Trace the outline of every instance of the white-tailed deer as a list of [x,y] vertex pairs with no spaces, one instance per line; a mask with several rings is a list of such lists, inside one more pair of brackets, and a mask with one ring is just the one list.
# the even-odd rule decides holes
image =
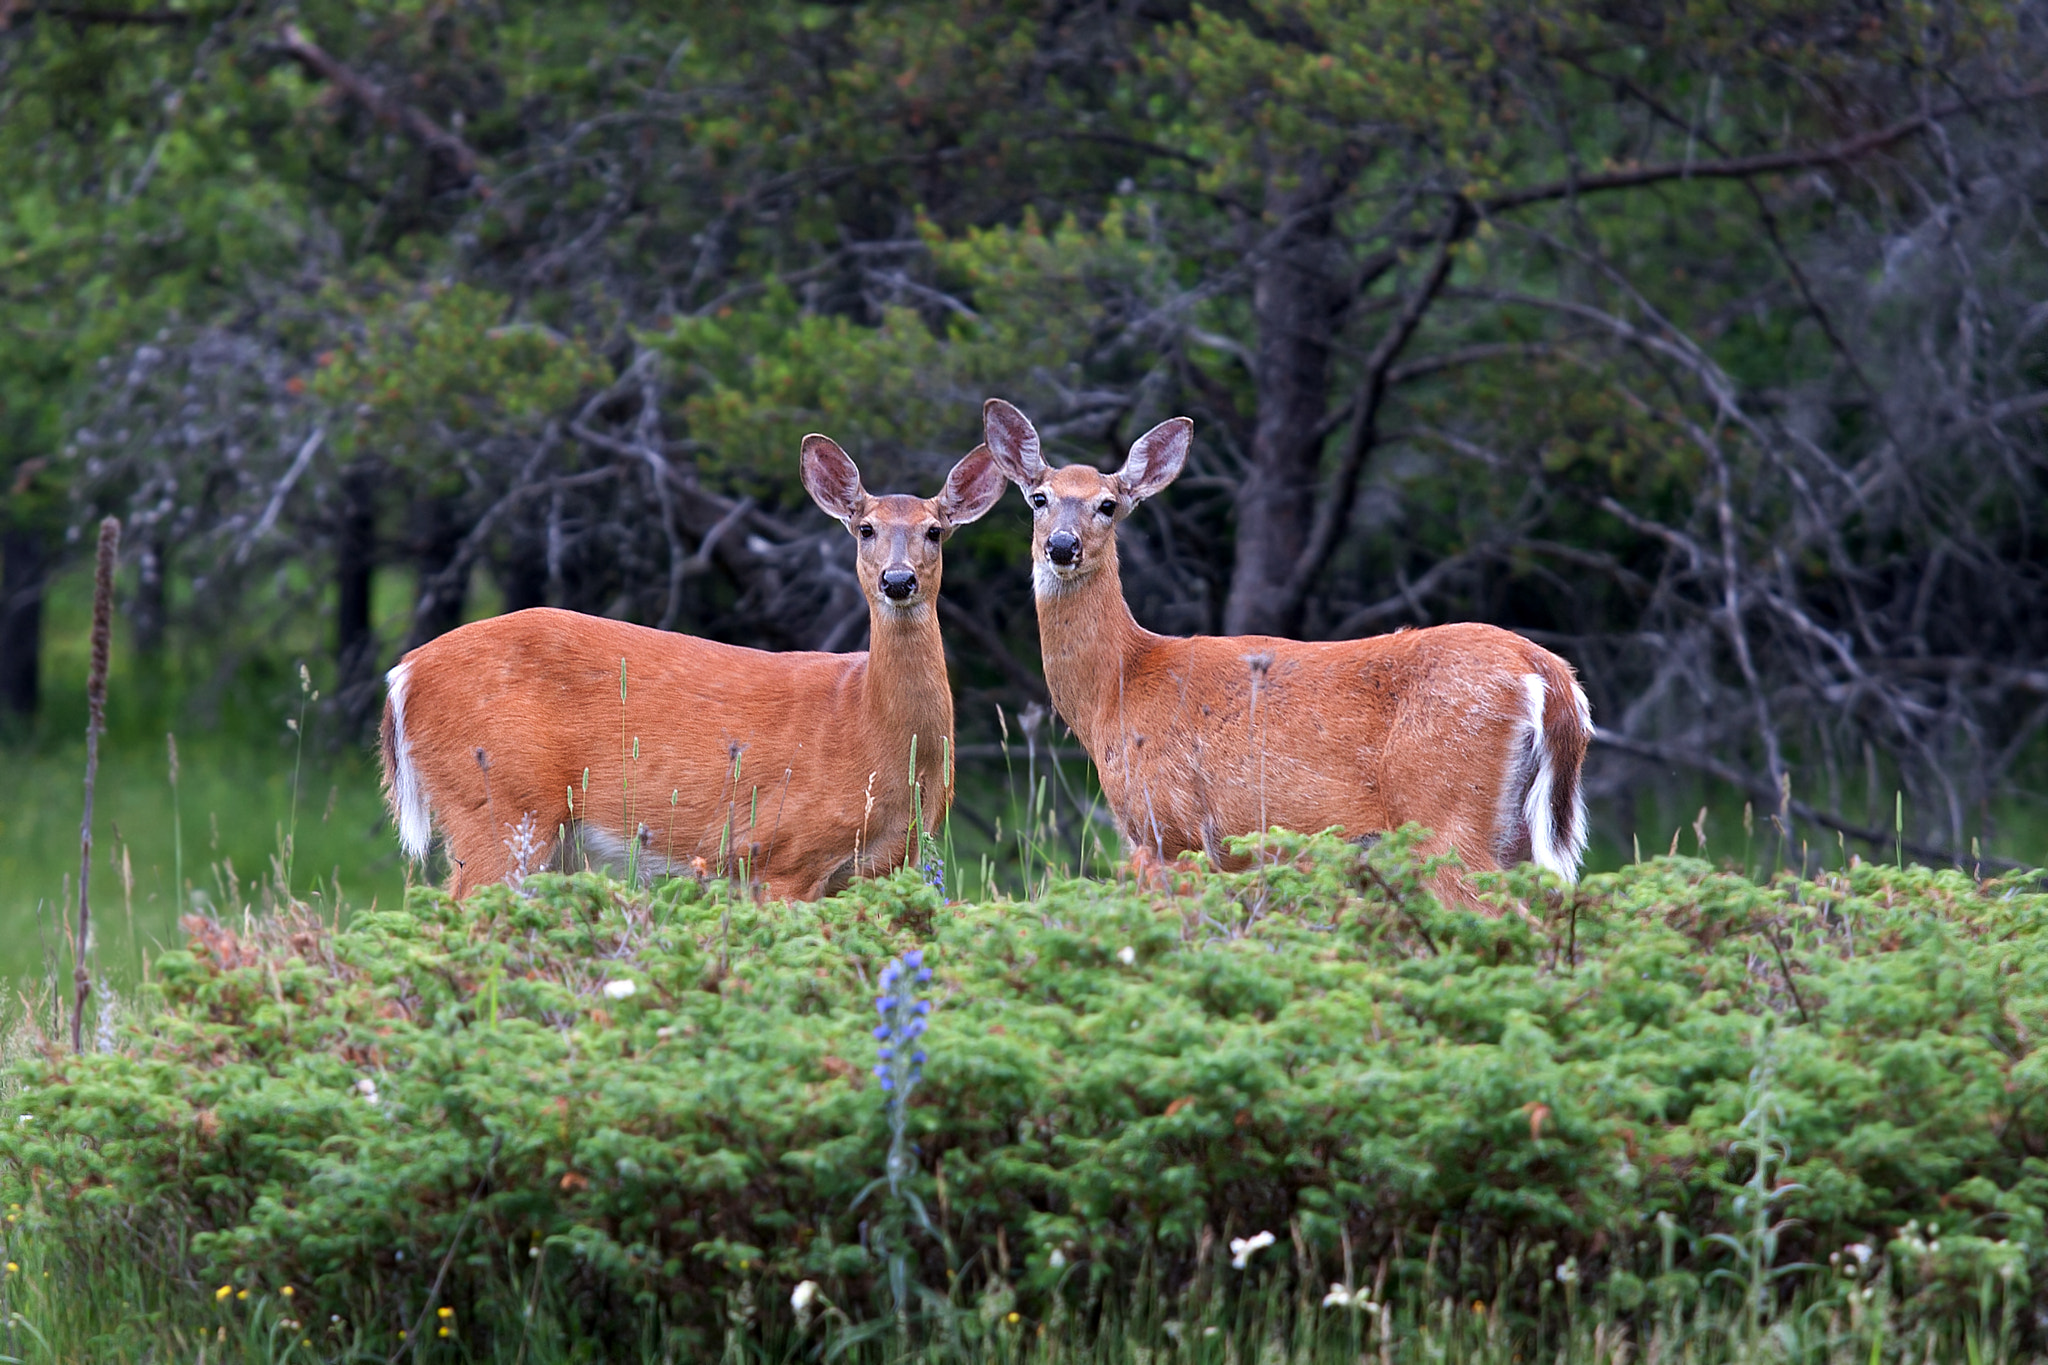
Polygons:
[[[1192,422],[1175,417],[1140,437],[1115,476],[1079,465],[1048,468],[1033,425],[1009,403],[991,398],[985,406],[985,442],[1005,474],[1023,490],[1034,516],[1033,575],[1045,676],[1054,705],[1091,756],[1124,840],[1141,866],[1200,850],[1222,866],[1244,865],[1226,856],[1225,839],[1278,827],[1309,833],[1340,825],[1354,839],[1415,822],[1433,831],[1427,851],[1454,850],[1469,871],[1530,859],[1570,881],[1577,872],[1587,833],[1579,770],[1592,733],[1588,705],[1568,663],[1508,631],[1482,624],[1447,625],[1352,641],[1305,642],[1269,637],[1165,637],[1140,628],[1123,600],[1115,529],[1138,502],[1159,492],[1179,474],[1191,443]],[[1462,885],[1446,880],[1439,889],[1470,904]]]
[[635,866],[643,874],[694,869],[745,877],[772,896],[815,899],[855,876],[883,873],[903,864],[914,810],[932,830],[952,797],[953,708],[936,611],[944,542],[956,527],[980,518],[1002,495],[1004,480],[983,446],[961,459],[936,498],[866,494],[853,461],[824,435],[802,441],[804,487],[856,538],[858,576],[870,610],[870,649],[864,653],[764,652],[561,610],[531,609],[463,626],[408,653],[390,672],[381,740],[386,791],[404,850],[423,860],[436,823],[443,832],[454,894],[547,866]]

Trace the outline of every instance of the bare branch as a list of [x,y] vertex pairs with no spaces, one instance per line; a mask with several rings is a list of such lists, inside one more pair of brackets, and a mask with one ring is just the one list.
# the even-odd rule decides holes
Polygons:
[[1388,371],[1421,322],[1449,275],[1455,244],[1469,228],[1470,212],[1466,202],[1459,198],[1445,218],[1431,262],[1365,362],[1363,377],[1353,402],[1347,439],[1329,488],[1319,506],[1308,539],[1284,584],[1281,614],[1286,621],[1296,618],[1309,589],[1324,570],[1354,507],[1359,476],[1375,443],[1377,415],[1388,388]]
[[461,181],[467,183],[477,179],[478,156],[464,141],[419,110],[399,100],[313,43],[297,25],[287,22],[279,31],[279,48],[313,74],[338,88],[379,120],[400,129],[426,150],[442,158]]
[[1537,203],[1679,180],[1741,179],[1847,162],[1886,148],[1926,131],[1940,120],[1989,104],[2028,101],[2048,94],[2048,79],[2005,92],[1994,92],[1941,105],[1881,129],[1828,146],[1713,160],[1658,164],[1528,186],[1481,199],[1474,206],[1482,217],[1509,211]]

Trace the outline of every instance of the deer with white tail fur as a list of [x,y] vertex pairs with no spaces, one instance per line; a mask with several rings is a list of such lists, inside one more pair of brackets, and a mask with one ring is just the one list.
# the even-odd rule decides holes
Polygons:
[[853,461],[826,436],[804,437],[800,469],[811,498],[852,533],[870,620],[870,649],[862,653],[764,652],[560,610],[537,608],[463,626],[408,653],[389,673],[382,742],[386,791],[403,847],[415,859],[426,858],[434,824],[443,831],[454,895],[547,866],[604,865],[645,875],[689,870],[745,878],[770,896],[816,899],[858,875],[882,874],[905,863],[914,818],[934,830],[952,797],[953,706],[936,611],[945,539],[998,501],[1005,483],[985,447],[960,460],[936,498],[868,495]]
[[[1176,417],[1140,436],[1116,475],[1077,465],[1048,467],[1034,426],[1011,404],[990,398],[984,412],[987,448],[1033,509],[1032,569],[1045,677],[1055,707],[1091,756],[1127,847],[1143,869],[1195,850],[1226,867],[1247,863],[1227,855],[1225,839],[1277,827],[1309,833],[1337,826],[1356,839],[1414,822],[1433,831],[1424,852],[1454,851],[1467,870],[1490,870],[1529,859],[1570,881],[1579,867],[1588,828],[1578,778],[1592,730],[1586,697],[1563,659],[1507,631],[1483,624],[1446,625],[1351,641],[1307,642],[1268,637],[1165,637],[1140,628],[1123,600],[1115,530],[1138,502],[1158,493],[1179,474],[1191,444],[1193,423]],[[1445,878],[1439,893],[1474,904],[1461,880]]]

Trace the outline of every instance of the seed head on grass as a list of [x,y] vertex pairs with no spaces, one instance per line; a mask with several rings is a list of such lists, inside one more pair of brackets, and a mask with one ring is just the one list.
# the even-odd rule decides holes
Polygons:
[[90,975],[85,959],[91,944],[89,901],[89,882],[99,735],[105,730],[105,701],[110,652],[113,577],[121,530],[119,519],[109,516],[100,523],[96,560],[91,653],[87,687],[88,701],[87,751],[82,822],[77,931],[74,952],[74,997],[72,1019],[73,1052],[82,1051],[83,1013],[90,988]]

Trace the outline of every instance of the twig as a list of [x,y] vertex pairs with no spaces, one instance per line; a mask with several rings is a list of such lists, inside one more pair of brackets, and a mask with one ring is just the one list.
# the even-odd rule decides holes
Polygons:
[[1421,936],[1433,957],[1441,954],[1427,930],[1415,916],[1403,897],[1370,862],[1361,856],[1361,865],[1368,875]]
[[287,471],[276,486],[258,521],[237,547],[234,558],[236,565],[245,564],[253,546],[273,529],[287,497],[308,466],[324,440],[324,427],[316,427],[300,447]]
[[1673,180],[1739,179],[1846,162],[1904,140],[1931,127],[1939,120],[1993,102],[2021,102],[2048,94],[2048,81],[2037,81],[2015,90],[1990,94],[1931,108],[1913,117],[1863,135],[1826,146],[1702,162],[1660,163],[1626,170],[1562,180],[1510,190],[1474,204],[1483,216],[1537,203],[1606,190],[1631,188]]
[[502,1133],[496,1136],[484,1171],[458,1225],[449,1247],[441,1262],[419,1314],[402,1342],[387,1359],[386,1365],[395,1365],[408,1350],[416,1350],[418,1334],[432,1311],[449,1269],[460,1247],[462,1237],[480,1201],[489,1185],[496,1159],[502,1148],[504,1137]]
[[86,961],[90,937],[89,885],[93,843],[92,832],[99,735],[104,728],[106,687],[110,649],[113,575],[122,524],[110,515],[100,523],[96,561],[90,665],[87,690],[88,707],[87,748],[82,822],[77,937],[74,947],[74,1003],[71,1029],[74,1052],[82,1052],[83,1009],[90,992],[90,976]]
[[388,92],[344,64],[309,39],[297,25],[287,22],[279,32],[279,48],[316,76],[331,83],[381,121],[398,127],[423,148],[442,157],[465,184],[477,179],[478,155],[460,138],[417,109],[390,96]]
[[1569,920],[1567,954],[1567,972],[1575,974],[1576,964],[1576,923],[1578,906],[1577,899],[1577,887],[1568,887],[1566,893],[1569,906]]
[[1776,933],[1775,927],[1767,925],[1764,931],[1766,938],[1770,942],[1778,961],[1783,978],[1798,1010],[1802,1024],[1810,1024],[1810,1018],[1790,972],[1788,962]]

